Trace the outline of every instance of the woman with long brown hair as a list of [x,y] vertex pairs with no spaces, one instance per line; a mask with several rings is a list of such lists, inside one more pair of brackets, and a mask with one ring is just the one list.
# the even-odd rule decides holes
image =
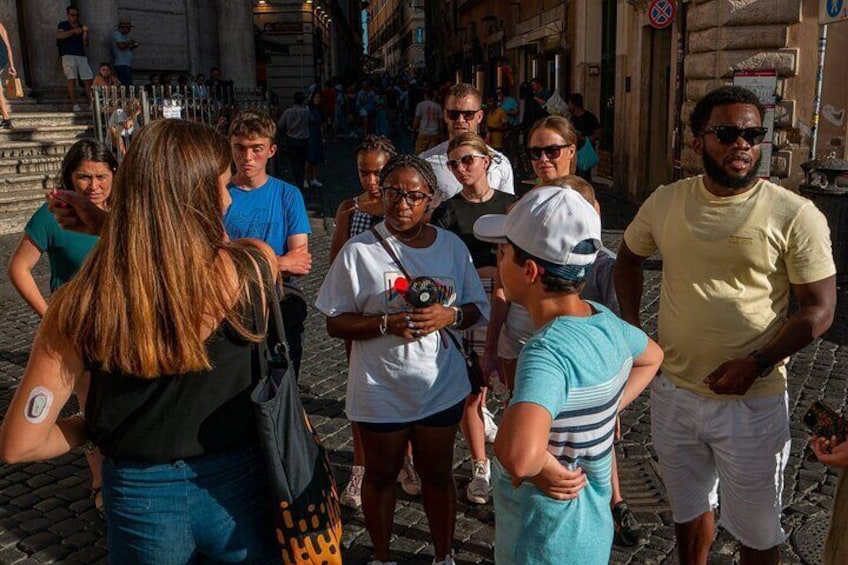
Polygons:
[[[91,440],[104,453],[103,486],[110,560],[116,563],[187,562],[203,557],[222,562],[272,562],[278,558],[268,510],[264,475],[249,398],[252,387],[252,343],[265,328],[255,328],[251,297],[260,296],[261,283],[272,284],[275,258],[269,247],[257,241],[227,242],[221,212],[228,204],[230,153],[227,141],[206,126],[178,120],[161,120],[142,128],[118,172],[114,188],[114,203],[97,244],[77,276],[55,293],[36,337],[28,366],[0,428],[0,455],[7,463],[54,458]],[[92,373],[85,414],[59,419],[60,411],[85,371]]]

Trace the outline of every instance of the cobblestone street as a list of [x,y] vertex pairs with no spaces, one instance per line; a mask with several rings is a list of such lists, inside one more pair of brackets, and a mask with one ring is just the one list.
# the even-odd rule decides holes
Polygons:
[[[48,462],[0,467],[0,564],[49,563],[94,563],[106,561],[104,526],[88,496],[89,479],[83,455],[75,452]],[[792,450],[785,478],[783,524],[789,536],[783,550],[784,563],[817,563],[837,476],[819,463],[808,460],[807,436],[800,417],[814,399],[824,399],[837,410],[843,410],[848,398],[848,295],[843,289],[834,328],[823,338],[795,356],[790,366],[789,403],[792,426]],[[676,563],[673,523],[651,443],[647,394],[642,396],[622,417],[622,441],[618,444],[624,495],[650,535],[648,544],[632,549],[614,545],[611,563]],[[304,404],[331,455],[340,487],[346,483],[353,458],[350,430],[344,415],[346,366],[343,343],[326,336],[323,317],[311,307],[300,381]],[[26,364],[28,352],[39,321],[10,285],[4,271],[0,291],[0,413],[4,413]],[[492,503],[476,507],[465,502],[465,487],[470,479],[469,453],[461,439],[457,439],[455,455],[455,476],[459,494],[459,510],[454,545],[457,563],[492,563],[495,520]],[[399,491],[392,548],[400,563],[430,564],[434,555],[420,498],[412,498]],[[324,194],[314,200],[330,216],[340,200],[359,191],[350,148],[340,142],[327,145],[328,160],[319,177],[325,184]],[[361,512],[344,511],[345,563],[358,565],[370,558],[370,543]],[[328,265],[329,232],[319,218],[315,218],[316,233],[310,241],[314,262],[313,271],[305,280],[305,289],[311,305]],[[659,261],[650,261],[642,312],[648,331],[655,331],[660,282]],[[733,563],[738,556],[737,544],[721,530],[712,552],[711,563]],[[619,218],[632,212],[632,206],[601,192],[600,197],[605,216]],[[0,260],[5,267],[17,241],[18,235],[0,237]],[[622,234],[618,228],[604,233],[605,244],[617,250]],[[37,268],[38,279],[45,284],[49,269],[44,258]],[[490,409],[498,415],[501,408],[490,402]]]

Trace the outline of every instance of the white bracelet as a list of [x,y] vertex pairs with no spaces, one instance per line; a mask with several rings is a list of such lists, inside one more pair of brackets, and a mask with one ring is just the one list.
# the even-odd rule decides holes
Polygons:
[[388,332],[388,314],[384,314],[381,319],[381,324],[380,322],[379,328],[380,336],[385,336]]

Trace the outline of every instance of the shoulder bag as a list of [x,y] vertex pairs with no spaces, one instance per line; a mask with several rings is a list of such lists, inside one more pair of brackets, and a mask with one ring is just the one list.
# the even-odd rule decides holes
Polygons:
[[[283,563],[289,564],[342,565],[341,546],[342,526],[338,492],[328,457],[303,407],[284,339],[270,347],[265,338],[253,347],[257,360],[258,382],[251,394],[260,447],[264,456],[273,508],[274,525]],[[267,321],[263,307],[262,290],[279,336],[284,334],[282,315],[274,286],[263,277],[255,258],[251,257],[260,276],[256,296],[251,296],[257,332],[263,333]]]

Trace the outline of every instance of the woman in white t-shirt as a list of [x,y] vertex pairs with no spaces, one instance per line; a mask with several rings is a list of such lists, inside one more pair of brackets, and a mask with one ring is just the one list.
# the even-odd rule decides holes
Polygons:
[[[362,495],[365,520],[378,562],[391,562],[389,546],[396,498],[395,482],[402,465],[406,443],[410,440],[422,486],[423,500],[438,563],[453,563],[450,553],[456,514],[456,490],[452,474],[453,446],[466,395],[471,391],[463,357],[447,333],[487,321],[489,306],[467,248],[456,235],[426,224],[437,183],[430,164],[414,156],[402,155],[391,158],[380,173],[385,219],[374,228],[379,236],[369,230],[349,240],[331,266],[315,304],[327,317],[327,329],[330,336],[352,340],[346,403],[347,417],[358,425],[365,454],[365,474]],[[411,304],[430,304],[415,308]],[[391,253],[380,244],[382,239]]]

